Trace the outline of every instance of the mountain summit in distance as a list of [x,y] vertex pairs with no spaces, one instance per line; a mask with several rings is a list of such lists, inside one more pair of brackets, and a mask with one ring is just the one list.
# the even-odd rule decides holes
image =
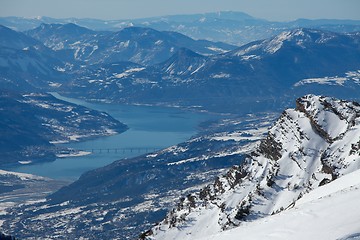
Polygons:
[[38,40],[48,47],[55,51],[65,50],[72,51],[75,60],[82,61],[93,64],[104,64],[119,61],[129,61],[144,65],[153,65],[165,61],[175,53],[180,48],[186,47],[200,54],[209,55],[230,51],[236,48],[235,46],[219,42],[213,42],[202,40],[195,40],[180,33],[165,31],[159,31],[146,27],[128,27],[115,32],[93,31],[77,25],[70,23],[68,24],[43,24],[37,28],[24,32],[29,36]]
[[[190,107],[199,106],[209,111],[236,112],[240,111],[247,112],[269,109],[279,109],[290,106],[292,99],[308,93],[324,95],[330,95],[341,98],[358,99],[359,83],[356,79],[358,69],[360,62],[360,51],[358,46],[359,36],[356,32],[343,34],[320,30],[300,28],[283,32],[268,39],[253,42],[225,53],[207,56],[203,56],[184,49],[174,53],[169,59],[153,66],[147,66],[138,71],[132,71],[130,75],[116,70],[111,76],[110,71],[106,71],[107,75],[91,74],[91,78],[98,81],[89,81],[80,75],[72,86],[67,86],[80,96],[86,94],[87,90],[98,89],[92,94],[99,98],[112,98],[108,100],[117,101],[171,105]],[[101,80],[107,82],[107,84],[121,86],[120,88],[105,89]],[[333,79],[342,78],[341,84],[335,81],[326,81],[326,79]],[[325,79],[322,81],[311,81],[305,79]],[[76,85],[88,86],[87,89]],[[114,93],[109,97],[108,91]],[[133,94],[137,92],[143,94]]]
[[173,31],[181,33],[195,39],[204,39],[212,41],[219,41],[238,46],[260,39],[265,39],[280,33],[285,30],[302,27],[307,28],[314,28],[338,32],[349,32],[360,31],[360,20],[348,20],[326,19],[320,20],[300,19],[288,22],[280,22],[270,21],[253,17],[246,13],[233,11],[220,11],[201,14],[194,14],[172,15],[146,18],[132,19],[109,20],[72,18],[58,19],[46,17],[29,18],[11,17],[4,17],[0,18],[0,24],[10,27],[15,30],[24,31],[36,28],[43,23],[48,24],[56,23],[61,24],[74,23],[86,28],[98,31],[118,31],[121,29],[134,26],[152,28],[161,31]]

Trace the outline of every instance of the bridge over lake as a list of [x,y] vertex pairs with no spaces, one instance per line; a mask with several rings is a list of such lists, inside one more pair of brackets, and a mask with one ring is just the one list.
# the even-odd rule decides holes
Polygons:
[[148,153],[157,151],[161,149],[163,149],[159,147],[128,147],[124,148],[98,148],[84,149],[80,149],[78,150],[87,152],[96,153],[117,153],[121,154],[137,152],[138,153]]

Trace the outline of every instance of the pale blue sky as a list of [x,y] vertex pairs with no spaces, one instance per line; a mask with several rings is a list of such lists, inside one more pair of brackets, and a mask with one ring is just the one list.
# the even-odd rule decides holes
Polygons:
[[301,18],[320,19],[318,18],[355,19],[360,20],[360,0],[0,0],[0,16],[21,16],[25,17],[44,16],[59,18],[73,17],[82,18],[115,19],[126,19],[147,17],[178,14],[201,13],[228,10],[245,12],[255,17],[278,21],[291,20]]

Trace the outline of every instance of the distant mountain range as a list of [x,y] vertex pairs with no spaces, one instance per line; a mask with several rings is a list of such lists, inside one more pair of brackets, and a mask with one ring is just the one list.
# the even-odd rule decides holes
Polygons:
[[[122,64],[118,69],[116,64],[96,67],[85,74],[78,71],[72,81],[58,89],[59,92],[63,88],[80,97],[90,95],[94,98],[136,103],[177,105],[182,106],[196,106],[207,110],[229,112],[249,112],[268,109],[281,108],[290,104],[289,99],[308,93],[323,94],[357,99],[360,86],[359,81],[360,54],[359,41],[360,37],[359,33],[342,34],[319,30],[299,28],[289,31],[285,31],[270,39],[253,42],[226,53],[209,56],[203,56],[186,49],[181,49],[166,61],[156,65],[146,67]],[[343,81],[334,81],[340,77]],[[305,79],[320,79],[311,81]],[[330,79],[325,81],[321,79]]]
[[[9,42],[8,46],[1,47],[0,66],[1,73],[0,80],[5,88],[24,90],[34,88],[49,91],[57,91],[69,95],[95,100],[103,99],[110,101],[117,102],[194,107],[206,110],[228,112],[248,112],[269,109],[280,109],[290,104],[289,100],[307,93],[321,94],[358,99],[360,62],[359,33],[337,33],[321,30],[301,28],[284,31],[269,39],[256,41],[237,48],[226,44],[195,40],[174,32],[161,32],[148,28],[130,27],[117,32],[97,32],[71,24],[62,25],[56,24],[44,25],[25,33],[16,32],[4,27],[0,29],[4,34],[0,35],[0,43]],[[16,36],[17,41],[10,43],[11,36]]]
[[347,32],[360,31],[360,21],[354,20],[347,20],[325,19],[316,20],[300,19],[289,22],[275,22],[253,17],[243,12],[224,11],[222,12],[186,15],[163,16],[150,18],[127,20],[110,20],[88,19],[78,19],[74,18],[62,19],[57,19],[46,17],[27,18],[13,17],[6,17],[0,18],[0,24],[7,26],[15,30],[22,31],[33,29],[39,26],[43,23],[49,24],[56,23],[60,24],[73,23],[93,30],[108,31],[118,31],[124,28],[133,26],[151,28],[161,31],[173,31],[181,33],[196,39],[204,39],[212,41],[217,41],[226,42],[230,44],[241,45],[257,40],[271,37],[285,30],[302,27],[305,28],[314,28],[338,32]]
[[36,88],[46,89],[54,83],[61,84],[72,78],[72,70],[83,70],[93,64],[104,64],[125,61],[130,61],[146,65],[162,62],[171,57],[175,52],[184,47],[188,47],[195,51],[206,55],[229,51],[236,47],[222,43],[215,43],[201,40],[197,41],[178,33],[172,32],[161,32],[147,28],[129,28],[116,32],[96,32],[71,24],[61,25],[57,24],[47,25],[42,24],[39,28],[23,33],[17,32],[3,26],[0,27],[0,79],[2,83],[2,88],[22,90],[24,91]]
[[162,32],[149,28],[131,27],[123,29],[117,32],[96,32],[70,23],[65,25],[59,24],[43,24],[35,29],[24,32],[29,36],[42,42],[46,46],[54,50],[72,50],[75,60],[81,60],[91,64],[108,63],[120,61],[129,61],[145,65],[153,65],[165,61],[181,48],[186,47],[200,54],[208,55],[226,52],[235,48],[235,46],[223,43],[217,43],[204,40],[194,40],[184,35],[174,32]]

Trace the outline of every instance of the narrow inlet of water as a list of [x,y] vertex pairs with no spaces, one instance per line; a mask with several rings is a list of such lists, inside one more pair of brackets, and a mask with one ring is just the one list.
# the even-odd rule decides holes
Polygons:
[[124,133],[111,136],[97,138],[81,142],[74,142],[62,145],[68,147],[81,150],[94,151],[90,155],[75,157],[57,158],[56,161],[36,164],[32,165],[24,165],[10,169],[12,171],[34,174],[60,180],[68,180],[73,181],[79,178],[84,172],[107,165],[116,160],[138,156],[155,150],[165,148],[185,141],[196,134],[198,125],[204,121],[218,118],[218,116],[206,113],[198,113],[175,108],[152,106],[138,106],[117,104],[95,103],[89,103],[82,100],[64,97],[56,93],[52,94],[59,99],[108,113],[119,121],[128,125],[129,129]]

